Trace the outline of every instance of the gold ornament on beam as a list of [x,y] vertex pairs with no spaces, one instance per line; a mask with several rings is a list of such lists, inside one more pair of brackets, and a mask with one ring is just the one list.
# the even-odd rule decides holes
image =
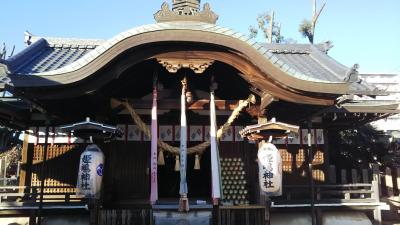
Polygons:
[[206,69],[214,63],[214,60],[206,59],[190,59],[170,58],[157,58],[157,61],[165,68],[171,73],[177,73],[178,70],[182,68],[186,68],[191,69],[194,73],[198,74],[202,74]]

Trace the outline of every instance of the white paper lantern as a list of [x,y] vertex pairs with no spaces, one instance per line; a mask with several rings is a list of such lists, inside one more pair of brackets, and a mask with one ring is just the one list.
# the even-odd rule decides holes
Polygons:
[[257,156],[258,156],[259,172],[259,181],[261,190],[266,194],[270,196],[278,196],[282,195],[282,161],[281,156],[277,148],[273,144],[269,143],[265,143],[259,148]]
[[100,149],[97,145],[92,144],[87,146],[85,150],[81,155],[80,160],[78,177],[77,184],[77,195],[83,195],[88,198],[94,198],[98,199],[100,196],[102,179],[103,175],[104,161],[104,155]]

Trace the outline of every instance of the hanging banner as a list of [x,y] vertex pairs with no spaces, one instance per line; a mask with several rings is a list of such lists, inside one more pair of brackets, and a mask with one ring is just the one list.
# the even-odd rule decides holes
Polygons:
[[259,181],[262,192],[269,196],[278,196],[282,195],[282,161],[281,156],[278,149],[273,144],[269,143],[265,143],[259,148],[257,156],[258,156],[259,172]]
[[212,90],[210,97],[210,131],[211,153],[211,162],[212,184],[212,199],[216,201],[217,199],[221,198],[220,172],[219,161],[219,152],[218,148],[216,130],[217,132],[216,119],[215,104],[214,97],[214,93]]
[[159,136],[161,140],[166,141],[173,141],[174,135],[173,133],[174,129],[172,125],[160,125],[159,128]]
[[77,195],[83,195],[87,198],[94,198],[98,199],[100,196],[101,186],[103,174],[104,162],[104,155],[98,146],[93,144],[87,146],[85,150],[81,155],[80,160],[78,177],[77,184],[77,190],[76,188]]
[[154,205],[158,198],[157,169],[157,146],[158,134],[157,113],[157,90],[158,89],[154,88],[153,93],[153,102],[151,114],[152,121],[151,122],[151,184],[150,203]]
[[179,192],[181,196],[186,194],[188,193],[186,176],[187,158],[187,131],[186,110],[186,103],[185,90],[183,87],[182,91],[181,100],[181,117],[180,138],[180,192]]

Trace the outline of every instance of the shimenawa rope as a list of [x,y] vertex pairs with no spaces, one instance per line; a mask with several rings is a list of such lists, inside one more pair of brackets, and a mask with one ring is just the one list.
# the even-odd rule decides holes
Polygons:
[[[220,139],[225,132],[230,128],[232,124],[239,116],[241,111],[250,104],[254,102],[254,95],[250,95],[248,99],[239,101],[239,104],[234,110],[226,122],[218,129],[217,134],[217,138]],[[131,116],[135,123],[138,127],[150,140],[151,134],[150,130],[127,100],[123,102],[117,100],[118,103],[124,105],[129,112]],[[187,149],[187,154],[197,154],[201,155],[210,144],[210,141],[206,141],[195,146],[194,146]],[[158,146],[165,151],[175,155],[179,155],[179,147],[172,146],[158,138]]]

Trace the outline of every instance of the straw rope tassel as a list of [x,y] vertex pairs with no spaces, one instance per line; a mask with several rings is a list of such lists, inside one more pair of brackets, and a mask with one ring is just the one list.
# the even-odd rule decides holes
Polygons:
[[194,170],[200,170],[200,161],[198,153],[197,155],[196,153],[195,158]]
[[163,150],[160,150],[158,153],[158,165],[165,165],[165,161],[164,157]]
[[179,157],[179,155],[176,155],[175,160],[175,166],[174,170],[176,171],[180,171],[180,165],[179,160],[180,162]]

